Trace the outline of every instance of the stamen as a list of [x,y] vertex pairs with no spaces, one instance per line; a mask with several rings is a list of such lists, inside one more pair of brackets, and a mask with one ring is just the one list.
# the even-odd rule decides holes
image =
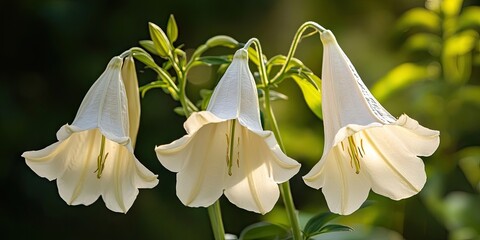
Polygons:
[[227,135],[228,144],[227,142],[228,149],[227,152],[227,159],[228,175],[231,176],[232,174],[233,156],[232,151],[233,153],[234,147],[235,131],[236,125],[236,121],[235,118],[232,122],[230,130],[230,135],[229,139]]
[[97,169],[93,172],[96,173],[97,173],[97,179],[100,179],[104,169],[106,160],[108,156],[109,153],[107,152],[104,156],[105,146],[105,136],[102,135],[101,143],[100,152],[97,158]]
[[349,136],[348,138],[347,136],[348,146],[347,144],[347,149],[346,151],[344,146],[343,141],[341,142],[342,150],[348,152],[348,154],[350,158],[350,165],[352,169],[355,167],[355,173],[359,175],[360,169],[360,158],[364,158],[365,152],[363,148],[363,139],[360,139],[360,146],[357,146],[355,140],[353,136]]
[[237,141],[237,167],[240,168],[239,163],[240,154],[239,149],[240,139],[238,136]]

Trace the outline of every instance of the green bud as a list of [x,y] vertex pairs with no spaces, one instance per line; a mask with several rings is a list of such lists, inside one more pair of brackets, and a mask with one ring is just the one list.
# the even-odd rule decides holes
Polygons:
[[149,29],[151,38],[154,44],[155,48],[161,57],[165,57],[169,56],[171,48],[171,45],[167,37],[161,28],[156,25],[153,23],[149,22]]
[[171,14],[169,18],[169,20],[167,26],[167,31],[168,39],[169,37],[171,43],[173,44],[176,40],[178,36],[178,28],[173,14]]

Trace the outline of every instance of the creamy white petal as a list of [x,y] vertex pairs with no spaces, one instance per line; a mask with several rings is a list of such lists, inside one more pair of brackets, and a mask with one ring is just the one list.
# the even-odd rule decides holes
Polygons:
[[[415,153],[407,147],[401,139],[396,137],[396,132],[405,130],[391,125],[378,128],[372,128],[360,133],[365,142],[364,146],[365,152],[365,158],[364,165],[372,180],[372,190],[377,193],[388,197],[397,200],[409,197],[419,192],[423,187],[426,181],[425,167],[421,159],[417,157]],[[415,142],[416,138],[411,138],[407,141]]]
[[106,69],[98,79],[92,86],[87,93],[82,102],[75,118],[71,125],[76,127],[81,130],[87,130],[97,128],[109,139],[120,144],[127,145],[130,140],[128,136],[129,131],[127,99],[124,86],[122,81],[121,70],[123,60],[119,57],[114,57],[109,63]]
[[392,132],[396,136],[395,137],[399,138],[404,145],[408,149],[414,153],[418,156],[429,156],[433,154],[438,147],[440,142],[439,131],[429,129],[422,126],[415,120],[408,117],[408,116],[404,114],[399,117],[398,122],[395,122],[395,126],[386,129]]
[[140,105],[140,95],[139,91],[138,82],[134,61],[132,55],[125,58],[121,73],[123,82],[125,88],[128,105],[129,127],[129,136],[132,142],[132,147],[134,147],[136,140],[140,123],[141,106]]
[[366,176],[364,171],[360,171],[358,175],[349,163],[350,159],[346,157],[344,152],[337,146],[332,149],[325,159],[325,164],[323,173],[325,179],[322,186],[322,191],[326,199],[328,207],[332,212],[344,215],[350,214],[359,209],[359,208],[367,198],[370,190],[370,179]]
[[233,203],[239,207],[247,210],[263,214],[270,211],[278,200],[279,194],[278,186],[274,180],[270,162],[271,154],[268,153],[270,150],[261,137],[250,131],[238,123],[236,132],[239,140],[235,140],[236,144],[234,145],[231,171],[231,175],[226,177],[227,187],[225,193],[226,197]]
[[339,130],[349,124],[366,125],[376,122],[384,124],[394,122],[396,119],[381,106],[366,87],[350,61],[336,41],[335,36],[329,31],[321,32],[321,38],[324,48],[322,75],[322,105],[323,119],[325,127],[325,136],[326,142],[325,149],[331,148],[334,144],[331,141]]
[[69,158],[65,156],[66,152],[62,150],[65,148],[66,144],[61,142],[57,142],[41,150],[24,152],[22,155],[25,159],[28,166],[38,175],[46,178],[51,181],[57,178],[62,175],[66,168],[69,162],[63,160]]
[[234,119],[238,119],[242,125],[247,126],[252,130],[261,131],[263,130],[261,126],[258,99],[258,95],[254,79],[248,65],[248,53],[245,49],[241,49],[236,52],[230,65],[215,88],[206,111],[211,112],[218,117],[227,120]]
[[68,153],[62,160],[68,163],[67,167],[63,173],[63,175],[57,178],[57,185],[60,196],[70,205],[77,205],[81,204],[85,205],[89,205],[99,198],[101,191],[101,183],[99,179],[97,179],[95,171],[97,170],[97,158],[100,152],[101,134],[98,130],[91,130],[72,134],[65,143],[66,144],[65,149]]
[[113,156],[111,156],[114,161],[106,161],[105,165],[105,169],[102,175],[102,197],[109,209],[113,211],[126,213],[133,204],[139,192],[137,188],[152,188],[157,185],[158,181],[155,175],[149,171],[142,165],[138,161],[131,152],[129,152],[127,148],[114,142],[109,142],[107,150]]
[[195,207],[207,207],[211,205],[223,194],[224,184],[224,179],[227,170],[226,159],[227,144],[225,139],[226,127],[226,122],[222,123],[208,124],[203,127],[192,137],[190,149],[186,157],[186,161],[182,169],[177,173],[177,195],[184,205]]

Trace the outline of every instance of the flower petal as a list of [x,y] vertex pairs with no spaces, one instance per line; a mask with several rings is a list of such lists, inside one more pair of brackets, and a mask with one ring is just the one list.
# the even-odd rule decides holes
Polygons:
[[76,127],[80,130],[87,130],[95,128],[99,128],[100,130],[107,138],[120,144],[127,145],[130,140],[127,135],[129,131],[127,98],[124,86],[122,82],[121,72],[122,60],[120,57],[114,57],[109,63],[106,69],[89,90],[83,100],[78,110],[76,117],[71,125]]
[[183,150],[185,151],[178,156],[185,156],[183,167],[177,175],[177,195],[184,205],[195,207],[206,207],[212,204],[222,195],[224,187],[224,179],[227,169],[226,159],[227,145],[225,139],[225,134],[227,131],[227,123],[225,123],[209,124],[204,126],[191,137],[188,148]]
[[218,117],[227,120],[238,119],[241,124],[253,130],[261,131],[262,129],[260,119],[260,114],[258,100],[258,95],[254,79],[248,65],[248,52],[244,49],[239,49],[235,54],[231,63],[215,88],[208,106],[206,110],[211,112]]
[[57,178],[62,175],[66,168],[69,163],[64,159],[70,159],[64,155],[68,153],[63,150],[68,143],[63,141],[59,141],[41,150],[35,151],[28,151],[23,153],[22,155],[25,159],[28,166],[38,175],[46,178],[51,181]]
[[[104,171],[102,174],[102,189],[103,187],[102,197],[107,207],[112,211],[125,213],[129,210],[139,193],[138,188],[153,188],[158,182],[155,175],[154,175],[141,165],[135,157],[126,147],[110,141],[106,147],[107,151],[111,153],[113,161],[106,161]],[[141,166],[143,171],[141,176],[138,172],[137,166]]]
[[126,93],[128,105],[129,127],[129,136],[132,141],[132,147],[136,146],[135,145],[136,139],[140,123],[141,106],[140,105],[140,96],[137,77],[136,72],[135,65],[132,55],[125,58],[121,73],[122,74],[122,78]]
[[279,197],[279,191],[278,186],[273,178],[271,166],[269,161],[271,157],[270,150],[259,136],[251,132],[243,126],[239,128],[241,134],[237,149],[238,153],[235,157],[236,161],[233,163],[231,176],[227,176],[227,187],[224,193],[228,199],[238,207],[251,211],[263,214],[267,213],[273,208]]
[[398,127],[390,127],[386,129],[394,132],[395,137],[400,138],[401,141],[405,146],[408,149],[413,153],[418,156],[429,156],[433,154],[438,147],[440,142],[439,131],[432,130],[424,127],[420,125],[417,121],[408,117],[407,115],[403,114],[394,125],[398,125]]
[[[397,132],[404,133],[405,129],[392,125],[388,125],[380,128],[371,128],[359,133],[364,140],[365,158],[364,165],[370,176],[372,181],[372,190],[377,193],[388,197],[392,199],[397,200],[409,197],[419,192],[423,187],[426,181],[426,177],[425,168],[422,160],[410,149],[406,146],[413,144],[418,138],[403,139],[397,137]],[[409,143],[405,144],[404,140],[408,140]]]
[[362,169],[357,175],[354,170],[349,164],[350,159],[346,157],[344,152],[337,146],[332,149],[325,160],[325,164],[323,173],[325,181],[323,181],[322,191],[326,199],[328,207],[332,212],[344,215],[350,214],[359,209],[359,208],[367,198],[371,187],[367,174]]
[[93,130],[87,131],[72,134],[68,140],[66,147],[65,145],[66,153],[65,158],[61,160],[68,163],[67,167],[62,176],[57,179],[58,190],[61,197],[70,205],[79,205],[77,204],[89,205],[95,201],[101,195],[101,180],[96,178],[97,162],[97,157],[100,152],[101,134],[97,129]]

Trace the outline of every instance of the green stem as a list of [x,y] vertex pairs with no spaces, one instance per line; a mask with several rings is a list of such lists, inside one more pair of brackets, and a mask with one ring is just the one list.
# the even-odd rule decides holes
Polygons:
[[208,211],[211,225],[215,240],[225,240],[225,235],[222,218],[219,200],[217,200],[214,204],[208,207]]
[[[263,57],[261,46],[257,38],[251,38],[247,43],[244,48],[248,48],[251,42],[256,48],[258,56],[259,61],[259,68],[260,76],[262,83],[264,87],[264,103],[266,115],[268,120],[270,124],[270,127],[276,138],[282,151],[285,153],[285,150],[278,126],[270,103],[270,89],[271,83],[268,79],[265,66],[265,62],[263,61]],[[287,217],[290,223],[294,240],[301,240],[302,236],[299,222],[294,204],[293,199],[290,188],[289,181],[280,184],[280,190],[282,197],[287,213]]]
[[[310,21],[308,21],[301,25],[297,31],[295,35],[291,45],[284,64],[280,70],[277,73],[271,80],[270,83],[275,83],[281,79],[284,73],[285,73],[290,62],[293,57],[299,43],[302,38],[303,34],[308,28],[312,28],[316,31],[322,32],[327,30],[317,23]],[[307,35],[310,36],[311,34]]]
[[[299,222],[296,209],[294,204],[293,199],[291,192],[289,181],[280,184],[280,191],[286,210],[288,219],[291,225],[294,240],[301,240],[302,236]],[[265,93],[264,100],[266,114],[269,120],[271,127],[271,129],[275,136],[277,140],[282,151],[285,153],[285,149],[283,143],[276,120],[271,107],[270,101],[270,97],[269,86],[264,89]]]

